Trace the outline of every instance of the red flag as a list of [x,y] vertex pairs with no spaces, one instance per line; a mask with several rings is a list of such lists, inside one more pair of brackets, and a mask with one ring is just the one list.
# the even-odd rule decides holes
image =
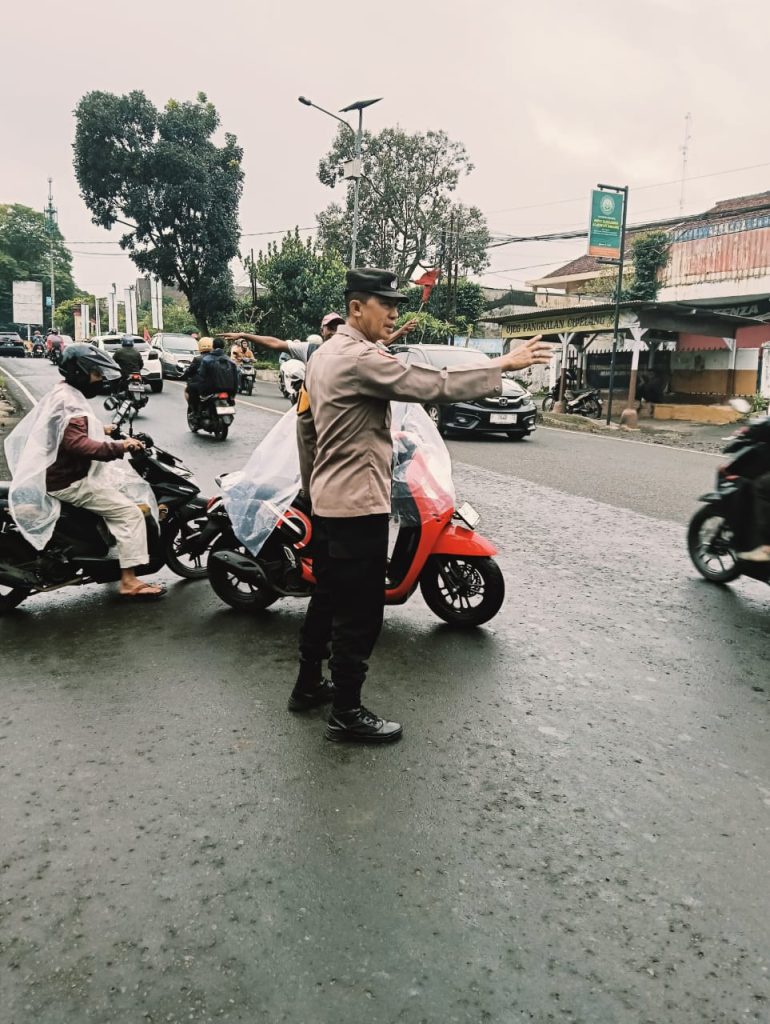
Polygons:
[[439,269],[432,269],[424,272],[422,276],[411,283],[419,286],[423,286],[422,297],[422,303],[424,304],[428,302],[432,290],[438,281],[439,273]]
[[144,331],[144,341],[146,342],[150,342],[151,338],[150,334],[147,328],[145,326]]

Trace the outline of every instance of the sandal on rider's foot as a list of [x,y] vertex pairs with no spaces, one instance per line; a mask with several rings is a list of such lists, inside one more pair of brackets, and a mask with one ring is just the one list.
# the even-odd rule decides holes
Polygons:
[[164,586],[142,582],[137,587],[127,592],[118,592],[121,599],[141,601],[151,601],[158,600],[165,596],[166,591]]

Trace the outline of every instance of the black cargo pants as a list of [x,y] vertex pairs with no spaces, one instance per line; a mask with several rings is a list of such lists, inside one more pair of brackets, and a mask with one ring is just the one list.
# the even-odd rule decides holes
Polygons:
[[313,517],[313,566],[317,584],[312,595],[300,636],[301,667],[313,671],[327,655],[331,643],[330,671],[336,690],[333,706],[340,711],[359,707],[361,689],[367,673],[369,659],[383,624],[389,515],[377,515],[345,518]]

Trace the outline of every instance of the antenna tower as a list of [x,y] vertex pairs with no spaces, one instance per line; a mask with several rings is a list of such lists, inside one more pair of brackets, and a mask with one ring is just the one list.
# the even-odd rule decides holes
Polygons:
[[684,142],[680,149],[682,156],[682,167],[681,184],[679,206],[679,212],[682,213],[684,209],[685,197],[685,188],[689,149],[691,138],[692,115],[689,111],[685,117],[685,131]]

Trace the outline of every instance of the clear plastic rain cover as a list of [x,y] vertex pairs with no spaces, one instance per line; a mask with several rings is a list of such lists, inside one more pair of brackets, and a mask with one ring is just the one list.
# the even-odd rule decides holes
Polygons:
[[[252,554],[257,554],[299,492],[300,474],[295,408],[291,408],[258,445],[242,470],[228,475],[222,481],[223,500],[236,536]],[[413,498],[420,497],[423,515],[441,515],[454,507],[455,498],[449,453],[435,425],[421,406],[410,403],[391,403],[391,429],[394,444],[393,463],[392,516],[400,522],[418,523],[421,515]]]
[[[437,428],[422,406],[414,403],[392,402],[391,407],[391,430],[394,446],[391,515],[401,523],[416,524],[426,517],[439,516],[455,507],[455,495],[452,477],[451,459],[447,448]],[[415,501],[416,497],[420,499],[421,513]]]
[[[62,381],[53,388],[20,422],[5,440],[5,452],[12,476],[9,498],[11,513],[21,533],[33,547],[41,551],[50,541],[60,514],[61,503],[46,492],[46,471],[54,462],[68,422],[74,418],[87,417],[89,437],[99,441],[106,440],[103,426],[82,394],[74,388]],[[115,488],[137,504],[148,504],[157,520],[157,505],[149,485],[138,475],[127,461],[116,460],[108,463],[93,461],[88,476],[94,486]]]

